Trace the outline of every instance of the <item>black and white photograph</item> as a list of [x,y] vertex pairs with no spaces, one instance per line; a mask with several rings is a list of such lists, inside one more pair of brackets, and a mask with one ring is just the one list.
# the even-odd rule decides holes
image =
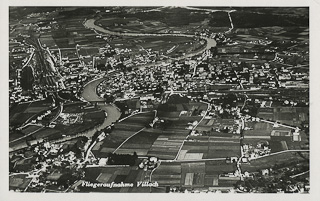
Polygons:
[[311,122],[315,102],[310,99],[312,87],[319,89],[320,84],[310,85],[311,71],[316,76],[318,66],[312,66],[310,55],[312,45],[310,41],[311,7],[307,4],[290,5],[220,4],[210,1],[199,5],[191,2],[187,5],[129,4],[112,5],[100,0],[99,5],[53,4],[46,4],[9,4],[6,8],[8,15],[5,49],[8,62],[3,73],[5,97],[4,104],[8,117],[3,121],[5,138],[2,146],[8,147],[4,157],[7,161],[3,170],[8,182],[2,185],[10,194],[85,193],[96,193],[100,195],[132,193],[159,193],[184,194],[189,193],[240,194],[308,194],[317,191],[311,184],[311,170],[319,152],[312,152],[311,139],[315,141],[318,134]]

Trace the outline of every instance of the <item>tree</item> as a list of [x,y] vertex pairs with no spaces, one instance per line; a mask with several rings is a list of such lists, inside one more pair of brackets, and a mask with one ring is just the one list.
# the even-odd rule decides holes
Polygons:
[[111,103],[115,100],[114,96],[105,94],[104,97],[104,98],[107,103]]
[[32,90],[32,87],[35,80],[34,78],[33,71],[31,67],[28,66],[24,68],[23,69],[21,73],[21,85],[23,90]]
[[127,154],[120,154],[112,153],[108,153],[108,164],[113,165],[128,165],[132,166],[134,165],[136,160],[138,157],[136,152],[135,151],[133,155]]

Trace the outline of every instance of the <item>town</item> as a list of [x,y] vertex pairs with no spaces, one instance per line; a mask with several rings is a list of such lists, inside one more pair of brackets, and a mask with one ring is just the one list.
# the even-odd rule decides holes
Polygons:
[[[86,192],[227,193],[308,193],[310,189],[309,171],[309,8],[286,8],[289,15],[277,15],[285,8],[195,7],[165,7],[10,7],[9,64],[9,190],[24,192]],[[263,22],[257,21],[272,12],[270,19]],[[111,188],[111,183],[120,186]]]

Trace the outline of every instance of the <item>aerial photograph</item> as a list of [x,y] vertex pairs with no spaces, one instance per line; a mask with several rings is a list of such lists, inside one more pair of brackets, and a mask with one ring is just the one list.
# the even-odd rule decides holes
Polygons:
[[59,6],[8,6],[9,22],[8,44],[9,50],[8,100],[9,106],[8,131],[9,180],[5,187],[14,192],[55,193],[262,193],[287,193],[310,194],[309,89],[309,7],[171,6]]

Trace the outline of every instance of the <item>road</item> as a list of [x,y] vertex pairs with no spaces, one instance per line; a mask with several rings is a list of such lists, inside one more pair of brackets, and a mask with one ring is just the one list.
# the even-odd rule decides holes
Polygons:
[[[210,103],[205,102],[203,101],[199,101],[206,104],[207,104],[208,107],[207,108],[205,113],[201,119],[197,124],[198,125],[195,125],[192,129],[193,132],[197,127],[203,120],[207,114],[211,109],[212,108],[210,104]],[[174,160],[172,161],[177,161],[178,157],[179,156],[183,146],[189,136],[188,134],[185,139],[182,143]]]
[[29,58],[26,63],[22,66],[22,69],[24,69],[29,63],[33,57],[35,53],[35,49],[33,48],[31,48],[32,53],[31,54],[29,57]]
[[227,13],[231,12],[233,12],[236,10],[223,10],[211,9],[201,8],[186,6],[180,6],[178,7],[190,10],[192,10],[204,11],[209,12],[229,12]]
[[[42,112],[39,112],[38,114],[34,115],[27,120],[26,120],[24,125],[19,127],[20,130],[30,125],[34,125],[31,122],[32,119],[36,119],[36,117],[40,116],[39,114],[43,114],[43,110]],[[13,140],[8,143],[12,143],[17,141],[28,137],[29,136],[30,136],[44,128],[46,127],[40,124],[39,129],[36,130],[19,138]],[[63,110],[63,104],[60,105],[53,108],[52,108],[48,110],[53,111],[58,107],[59,107],[59,110],[55,116],[50,122],[51,123],[57,119]],[[27,122],[29,123],[26,123]]]
[[116,151],[118,151],[127,141],[133,137],[138,134],[146,128],[147,127],[143,127],[143,128],[136,132],[130,136],[117,147],[112,153],[116,153]]
[[310,150],[306,150],[300,149],[302,150],[286,150],[273,153],[266,155],[260,156],[252,159],[250,160],[255,160],[263,158],[268,157],[275,155],[276,155],[289,152],[310,152]]
[[178,163],[183,163],[198,162],[213,161],[226,161],[227,158],[207,158],[202,159],[198,159],[182,160],[158,160],[162,162]]
[[271,121],[267,120],[261,119],[258,121],[268,123],[275,125],[277,127],[281,126],[284,127],[291,129],[294,129],[298,131],[301,129],[299,127],[295,127],[287,125],[286,125],[276,122]]
[[232,31],[234,27],[232,19],[230,13],[236,11],[234,10],[230,10],[232,11],[228,11],[228,15],[230,22],[231,27],[229,29],[226,33],[230,33]]

